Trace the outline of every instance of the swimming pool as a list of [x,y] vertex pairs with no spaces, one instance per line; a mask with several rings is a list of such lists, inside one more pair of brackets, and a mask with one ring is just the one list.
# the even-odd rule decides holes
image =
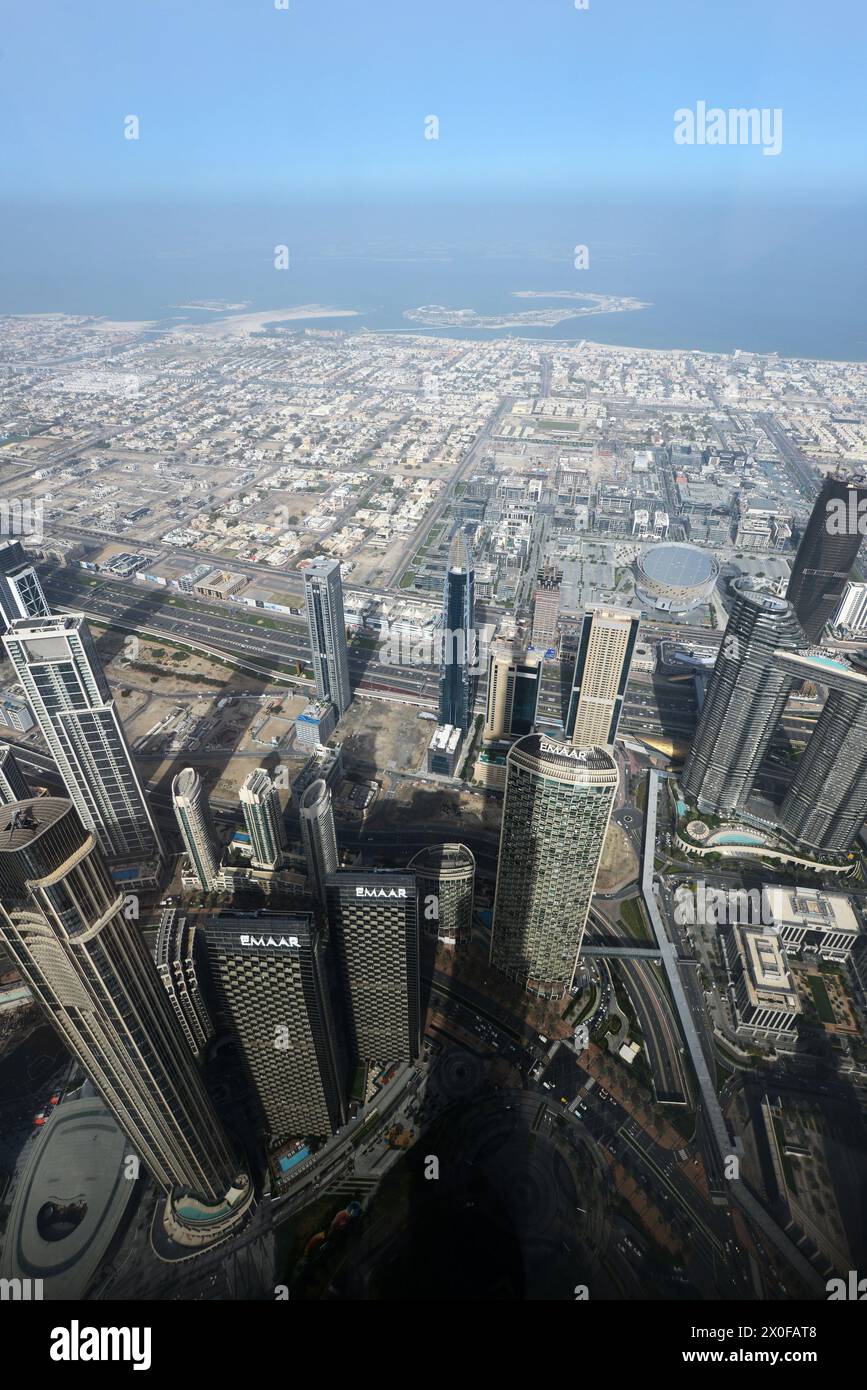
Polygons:
[[721,831],[710,837],[707,843],[711,845],[728,845],[761,846],[766,844],[764,838],[758,835],[745,832]]
[[310,1155],[311,1151],[309,1147],[304,1148],[291,1156],[282,1155],[278,1161],[278,1165],[282,1172],[287,1172]]

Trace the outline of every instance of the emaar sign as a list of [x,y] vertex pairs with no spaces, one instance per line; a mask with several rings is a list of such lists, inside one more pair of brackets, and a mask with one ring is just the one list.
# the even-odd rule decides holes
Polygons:
[[272,936],[263,937],[241,934],[240,939],[241,946],[255,946],[275,948],[299,948],[299,937],[293,936],[276,938]]

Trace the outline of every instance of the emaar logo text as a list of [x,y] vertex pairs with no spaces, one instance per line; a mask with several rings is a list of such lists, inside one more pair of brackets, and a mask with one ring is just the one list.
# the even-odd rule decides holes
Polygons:
[[293,936],[276,938],[272,936],[265,937],[242,934],[239,939],[242,946],[255,946],[285,948],[297,948],[299,944],[299,937]]

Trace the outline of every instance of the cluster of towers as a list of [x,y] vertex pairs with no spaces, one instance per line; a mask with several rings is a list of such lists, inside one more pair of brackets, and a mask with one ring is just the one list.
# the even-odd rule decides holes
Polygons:
[[743,813],[753,792],[758,774],[796,682],[810,681],[828,690],[824,706],[779,809],[778,827],[788,840],[818,852],[840,854],[850,850],[867,816],[867,666],[858,657],[847,660],[821,652],[816,645],[835,610],[858,553],[862,535],[859,525],[862,506],[867,500],[867,480],[832,474],[825,479],[797,552],[785,599],[745,578],[732,583],[734,601],[682,780],[683,793],[703,811],[718,814]]
[[[127,906],[129,874],[148,862],[156,885],[167,859],[86,623],[81,615],[53,615],[19,546],[0,553],[0,607],[7,622],[5,647],[66,788],[66,797],[33,797],[11,750],[0,752],[0,938],[70,1050],[93,1081],[151,1173],[191,1220],[218,1225],[237,1219],[252,1198],[240,1145],[226,1132],[204,1088],[198,1063],[213,1032],[212,1011],[232,1030],[269,1139],[329,1133],[345,1121],[348,1083],[358,1062],[409,1062],[418,1055],[422,1022],[419,965],[423,934],[460,949],[472,932],[475,859],[464,844],[426,845],[401,869],[341,868],[330,791],[323,779],[306,786],[297,808],[308,877],[303,910],[211,910],[198,930],[178,907],[164,911],[152,954]],[[574,680],[567,742],[554,742],[535,732],[540,673],[537,663],[514,651],[493,656],[485,727],[509,743],[490,960],[510,978],[540,996],[560,995],[572,981],[618,779],[612,748],[634,636],[633,623],[603,612],[589,622]],[[340,565],[319,559],[304,572],[305,596],[317,695],[342,715],[351,699]],[[443,622],[455,647],[443,650],[440,688],[444,717],[466,731],[471,720],[476,665],[472,559],[465,544],[446,576]],[[192,880],[208,893],[225,888],[224,867],[203,780],[188,767],[172,781],[172,801]],[[288,855],[283,814],[276,782],[260,767],[246,777],[239,794],[253,868],[278,877]],[[201,987],[199,946],[209,964],[210,1008]]]
[[[167,857],[84,618],[50,613],[35,571],[17,543],[0,550],[0,604],[6,651],[66,788],[66,797],[33,797],[11,749],[0,749],[0,939],[58,1031],[167,1195],[184,1197],[185,1220],[214,1229],[238,1219],[253,1195],[239,1146],[226,1132],[208,1096],[197,1064],[214,1027],[198,979],[195,929],[177,908],[162,914],[154,956],[147,948],[118,883],[147,863],[157,884]],[[303,910],[210,912],[202,929],[216,1011],[233,1032],[269,1138],[331,1133],[345,1121],[348,1082],[358,1062],[409,1062],[418,1055],[422,1022],[419,970],[422,933],[460,949],[472,935],[475,860],[464,844],[426,846],[402,869],[342,868],[329,787],[316,779],[301,794],[298,810],[309,887]],[[540,998],[559,998],[573,982],[619,778],[613,751],[640,620],[634,612],[598,607],[585,615],[579,630],[562,740],[538,732],[541,662],[514,642],[498,642],[489,655],[484,740],[504,749],[502,824],[491,929],[490,960],[505,976]],[[726,814],[744,809],[795,681],[808,679],[827,688],[827,701],[779,811],[781,829],[793,840],[821,851],[847,851],[867,817],[867,668],[814,649],[842,591],[861,541],[860,529],[827,523],[834,507],[857,519],[867,481],[827,478],[803,538],[785,599],[744,579],[733,584],[734,603],[683,778],[684,792],[703,810]],[[444,586],[440,719],[465,733],[470,727],[479,656],[474,625],[473,562],[461,535],[452,551]],[[351,700],[340,566],[319,558],[303,574],[316,694],[341,717]],[[201,777],[189,767],[173,779],[172,800],[194,880],[208,893],[225,886],[213,820]],[[239,797],[255,870],[277,876],[286,862],[287,844],[278,787],[263,768],[244,780]]]
[[488,759],[499,757],[502,780],[487,780],[503,789],[503,810],[489,959],[502,973],[538,997],[556,999],[572,986],[619,780],[618,767],[613,752],[639,626],[639,614],[600,606],[585,613],[581,624],[564,723],[564,742],[537,732],[542,667],[540,659],[514,640],[494,643],[489,656],[484,737]]

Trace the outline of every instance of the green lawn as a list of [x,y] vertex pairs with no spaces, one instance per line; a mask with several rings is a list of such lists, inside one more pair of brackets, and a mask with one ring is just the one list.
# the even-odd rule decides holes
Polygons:
[[627,934],[640,940],[652,942],[653,936],[645,922],[644,916],[638,898],[623,901],[620,908],[620,920]]
[[831,1024],[835,1023],[835,1016],[827,990],[824,983],[820,977],[815,975],[810,975],[808,979],[814,1002],[820,1021]]

